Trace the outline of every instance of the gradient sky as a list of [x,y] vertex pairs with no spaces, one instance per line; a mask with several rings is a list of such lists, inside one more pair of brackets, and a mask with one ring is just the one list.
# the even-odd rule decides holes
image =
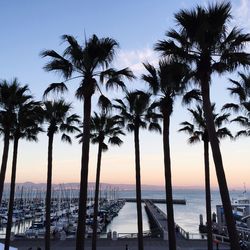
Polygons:
[[[161,0],[153,1],[133,0],[121,1],[109,0],[105,1],[87,0],[54,0],[32,1],[28,0],[16,1],[2,0],[0,4],[0,30],[1,34],[0,45],[0,78],[9,80],[16,76],[22,84],[29,84],[31,91],[37,99],[41,99],[43,91],[49,83],[61,80],[59,76],[51,72],[47,73],[42,68],[47,60],[40,57],[39,53],[44,49],[53,49],[60,52],[66,47],[61,43],[60,36],[64,34],[70,34],[76,36],[78,40],[83,42],[85,34],[88,37],[96,33],[99,37],[108,36],[119,41],[120,47],[114,65],[118,68],[129,66],[138,77],[143,73],[141,62],[157,62],[157,57],[152,48],[156,41],[164,38],[165,31],[174,26],[173,14],[181,8],[190,8],[198,4],[205,4],[209,1],[188,0],[178,1],[167,1]],[[191,146],[187,144],[187,135],[178,132],[180,122],[191,119],[179,100],[177,100],[171,122],[171,148],[173,176],[173,185],[178,186],[203,186],[204,180],[202,143]],[[118,183],[135,183],[133,137],[129,135],[124,138],[124,145],[120,148],[112,148],[107,152],[103,154],[101,182]],[[237,141],[224,140],[221,145],[226,174],[230,188],[243,187],[244,182],[249,189],[250,185],[249,162],[249,138],[243,138]],[[41,182],[46,182],[47,138],[45,134],[40,136],[38,144],[21,141],[18,160],[17,181],[22,182],[26,181]],[[143,131],[141,135],[141,150],[142,184],[164,185],[162,139],[160,135]],[[80,169],[80,145],[75,141],[72,146],[60,142],[59,136],[56,136],[54,150],[53,181],[57,183],[79,181]],[[250,33],[250,0],[232,0],[234,20],[231,25],[237,25]],[[227,80],[229,76],[214,77],[212,87],[212,100],[216,100],[218,110],[226,101],[233,100],[225,89],[230,86]],[[82,104],[74,99],[73,95],[78,83],[71,81],[69,93],[64,97],[69,101],[73,101],[75,112],[82,114]],[[97,149],[95,146],[91,146],[89,180],[94,182]],[[127,83],[132,88],[145,88],[145,84],[138,79],[132,83]],[[212,163],[212,186],[218,187]],[[109,97],[121,96],[121,93],[112,92]],[[11,179],[8,165],[7,182]],[[235,132],[237,127],[229,126]],[[12,158],[12,148],[8,157]],[[0,143],[0,151],[4,144]]]

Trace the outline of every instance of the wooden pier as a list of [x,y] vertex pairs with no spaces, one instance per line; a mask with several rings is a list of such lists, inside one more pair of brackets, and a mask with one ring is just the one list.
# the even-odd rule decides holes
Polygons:
[[[184,205],[186,205],[186,200],[184,199],[173,199],[173,204]],[[159,203],[163,204],[166,203],[166,199],[150,199],[152,202],[155,203]],[[127,202],[136,202],[136,198],[121,198],[123,199]],[[149,199],[142,199],[142,202],[144,202],[148,200],[149,200]]]

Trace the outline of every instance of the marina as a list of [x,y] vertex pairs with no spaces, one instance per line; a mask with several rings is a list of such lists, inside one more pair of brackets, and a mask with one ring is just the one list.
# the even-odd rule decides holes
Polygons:
[[[126,191],[122,190],[118,191],[111,190],[110,192],[101,192],[102,196],[99,201],[98,228],[98,234],[100,238],[112,238],[114,233],[118,239],[127,238],[133,238],[137,237],[136,212],[135,198],[132,198],[133,194],[132,190]],[[43,238],[45,230],[45,207],[44,196],[42,192],[36,192],[36,196],[28,199],[23,191],[22,198],[18,192],[15,204],[15,211],[13,217],[14,224],[12,228],[13,235],[16,239]],[[178,229],[178,234],[182,239],[202,240],[206,239],[206,235],[198,232],[199,227],[198,223],[199,219],[197,212],[205,212],[205,207],[201,206],[204,193],[198,190],[187,191],[181,190],[175,190],[175,196],[177,201],[185,201],[185,203],[175,203],[174,207],[175,211],[176,226]],[[75,237],[77,225],[78,200],[74,195],[77,191],[61,191],[54,192],[51,208],[51,238],[58,239],[65,238],[69,239]],[[167,239],[167,224],[166,207],[162,202],[158,203],[158,201],[163,201],[164,191],[150,191],[142,190],[143,197],[142,201],[143,209],[143,223],[144,237],[158,238]],[[88,206],[86,224],[87,232],[85,238],[91,237],[93,220],[93,198],[90,196],[88,200]],[[6,226],[7,208],[8,200],[4,200],[0,213],[1,221],[1,238],[4,238]],[[213,192],[213,212],[219,209],[219,196],[218,192]],[[242,234],[246,236],[246,228],[238,227]],[[224,233],[224,238],[220,238],[221,241],[228,241]],[[193,206],[197,210],[193,218]],[[223,232],[213,232],[216,234],[223,236]],[[240,195],[240,192],[236,192],[233,196]],[[189,221],[193,223],[193,226],[188,225]],[[159,219],[152,219],[153,215]],[[241,216],[246,219],[245,213]],[[242,210],[242,204],[237,204],[241,208]],[[221,220],[218,215],[218,222]],[[182,216],[186,214],[186,217]]]

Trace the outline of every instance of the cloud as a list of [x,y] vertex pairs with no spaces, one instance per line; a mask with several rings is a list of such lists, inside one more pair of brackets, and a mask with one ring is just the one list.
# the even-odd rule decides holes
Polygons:
[[142,64],[144,62],[148,62],[154,65],[156,65],[158,61],[158,56],[154,51],[153,49],[147,48],[141,48],[143,49],[131,50],[122,50],[118,53],[115,64],[117,68],[121,68],[128,67],[133,71],[135,75],[140,75],[144,70],[144,68]]
[[248,0],[239,0],[239,5],[238,5],[233,8],[234,16],[235,19],[237,24],[238,24],[237,26],[243,27],[245,30],[246,28],[249,33],[250,31],[250,1]]

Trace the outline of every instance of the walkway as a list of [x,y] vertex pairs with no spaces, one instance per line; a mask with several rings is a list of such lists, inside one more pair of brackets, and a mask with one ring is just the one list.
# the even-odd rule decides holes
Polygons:
[[[113,241],[109,239],[99,239],[97,243],[97,250],[126,250],[126,244],[129,250],[138,250],[137,243],[137,239],[120,239],[116,241]],[[42,250],[44,250],[44,240],[18,240],[11,242],[11,246],[17,247],[20,250],[28,250],[31,246],[33,250],[37,250],[38,247],[41,247]],[[177,241],[178,246],[177,249],[180,250],[207,250],[206,241],[197,240],[181,241],[181,242]],[[168,250],[168,242],[161,239],[153,239],[146,238],[144,241],[144,250]],[[64,241],[51,241],[51,250],[75,250],[75,240],[71,239],[68,239]],[[91,250],[91,239],[86,239],[86,250]],[[229,246],[225,245],[220,245],[219,248],[221,250],[230,250]],[[213,249],[216,249],[215,245]]]

